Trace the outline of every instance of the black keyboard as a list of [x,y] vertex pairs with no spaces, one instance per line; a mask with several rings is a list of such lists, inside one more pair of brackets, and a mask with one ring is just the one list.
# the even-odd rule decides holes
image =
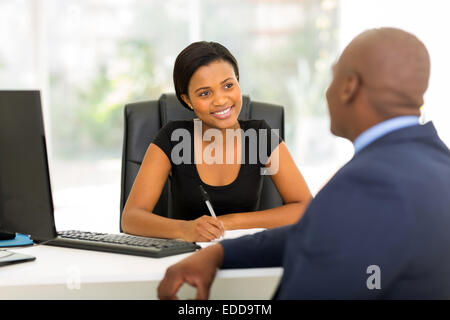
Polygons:
[[58,236],[45,244],[49,245],[100,251],[125,254],[152,257],[156,258],[174,255],[183,253],[192,252],[201,248],[196,243],[175,239],[150,238],[125,234],[113,234],[70,230],[58,232]]

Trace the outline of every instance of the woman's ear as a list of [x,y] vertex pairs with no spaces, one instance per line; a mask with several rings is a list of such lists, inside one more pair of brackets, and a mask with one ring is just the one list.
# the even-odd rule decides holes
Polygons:
[[186,94],[182,94],[181,97],[186,104],[188,105],[191,110],[193,110],[193,107],[189,98]]

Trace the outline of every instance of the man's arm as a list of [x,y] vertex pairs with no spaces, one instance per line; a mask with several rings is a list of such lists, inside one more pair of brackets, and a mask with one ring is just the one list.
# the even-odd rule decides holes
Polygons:
[[221,268],[246,268],[269,267],[276,267],[282,265],[284,250],[287,238],[291,230],[294,225],[290,225],[281,227],[273,229],[267,230],[251,235],[245,236],[235,239],[223,240],[221,243],[224,253],[224,259]]
[[287,226],[269,230],[235,239],[225,240],[219,244],[213,245],[199,251],[167,269],[164,279],[160,283],[158,289],[158,297],[161,299],[177,299],[176,293],[183,283],[187,283],[197,288],[197,294],[196,299],[207,299],[209,296],[209,291],[217,270],[219,267],[236,268],[265,267],[280,266],[282,261],[285,243],[292,226]]

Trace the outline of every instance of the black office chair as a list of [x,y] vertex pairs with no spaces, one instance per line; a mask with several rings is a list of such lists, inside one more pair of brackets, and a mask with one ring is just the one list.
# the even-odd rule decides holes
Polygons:
[[[146,101],[127,104],[124,110],[124,117],[125,121],[122,160],[121,192],[120,209],[120,219],[127,199],[138,172],[147,148],[158,132],[162,127],[170,121],[177,120],[189,120],[195,118],[195,113],[190,111],[183,107],[174,94],[162,94],[159,100]],[[243,96],[243,103],[241,112],[239,116],[239,120],[258,119],[264,119],[274,129],[279,129],[280,136],[284,139],[284,107],[272,104],[257,102],[252,102],[248,96]],[[269,176],[264,177],[261,199],[259,210],[264,210],[279,206],[283,204],[282,200],[277,190],[273,184]],[[153,211],[156,214],[171,218],[171,208],[170,179],[168,179],[161,194],[160,198]]]

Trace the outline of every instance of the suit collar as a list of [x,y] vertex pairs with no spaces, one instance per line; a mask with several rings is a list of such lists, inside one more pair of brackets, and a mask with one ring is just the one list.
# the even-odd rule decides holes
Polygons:
[[373,142],[358,153],[353,156],[355,157],[381,145],[410,141],[425,140],[429,143],[430,141],[434,141],[441,146],[445,144],[441,141],[438,137],[434,124],[430,121],[423,125],[419,124],[400,129],[390,132]]
[[355,150],[355,154],[356,154],[363,149],[378,139],[389,133],[400,129],[419,124],[419,116],[408,115],[406,116],[400,116],[389,119],[381,122],[373,126],[362,133],[353,141],[353,143]]

